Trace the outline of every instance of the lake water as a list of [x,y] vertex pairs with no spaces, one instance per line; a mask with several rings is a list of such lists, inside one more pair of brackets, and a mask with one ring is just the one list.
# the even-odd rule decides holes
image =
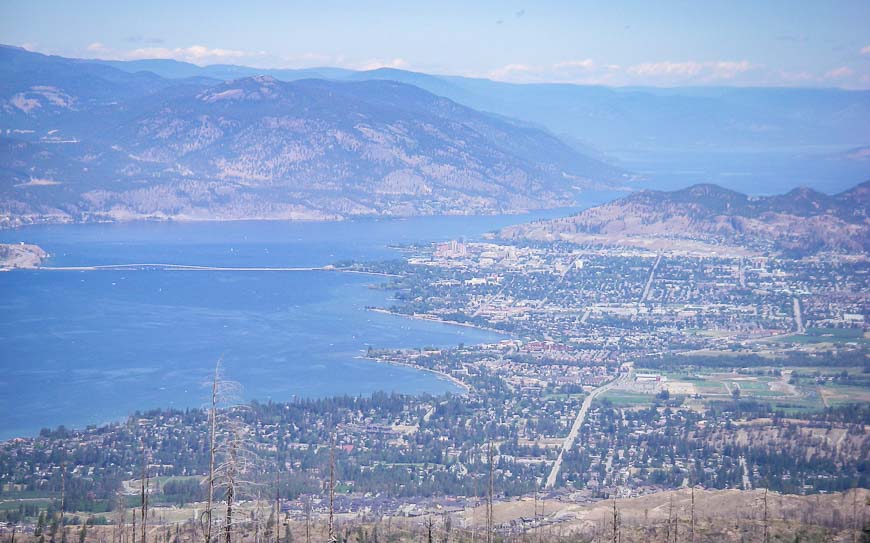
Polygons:
[[[484,331],[381,314],[365,310],[366,306],[388,306],[391,293],[367,288],[384,278],[335,272],[165,271],[33,271],[0,272],[0,439],[36,434],[42,427],[81,426],[118,420],[138,410],[162,407],[198,407],[207,399],[206,383],[216,360],[222,356],[227,377],[242,382],[247,399],[284,401],[297,397],[368,394],[381,390],[411,393],[440,393],[458,390],[449,382],[424,372],[359,359],[365,348],[443,346],[497,341],[502,336]],[[538,218],[567,215],[568,209],[522,216],[417,218],[402,220],[360,220],[335,223],[250,222],[190,223],[140,223],[42,226],[0,232],[0,241],[38,243],[51,254],[48,266],[142,263],[164,263],[238,267],[321,266],[347,259],[366,261],[400,257],[390,245],[475,237],[499,227]]]
[[802,149],[762,150],[741,150],[713,149],[704,151],[651,149],[647,150],[632,148],[613,153],[612,157],[625,169],[640,175],[644,179],[634,185],[639,188],[652,188],[660,190],[675,190],[699,183],[714,183],[726,188],[756,196],[783,194],[799,186],[806,186],[827,194],[834,194],[851,188],[867,179],[870,172],[867,161],[849,159],[849,148],[831,146]]

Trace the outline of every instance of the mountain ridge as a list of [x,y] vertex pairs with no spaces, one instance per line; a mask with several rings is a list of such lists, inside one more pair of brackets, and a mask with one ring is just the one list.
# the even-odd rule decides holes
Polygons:
[[[867,131],[862,127],[870,121],[869,91],[816,87],[646,87],[642,86],[610,87],[603,85],[564,83],[510,83],[483,78],[433,74],[387,67],[358,71],[340,68],[271,69],[221,65],[201,67],[173,60],[187,69],[186,75],[199,74],[207,76],[231,75],[237,72],[268,74],[280,79],[292,80],[307,77],[313,72],[329,78],[354,80],[385,79],[409,83],[472,108],[535,122],[558,134],[565,133],[579,140],[603,147],[649,145],[699,146],[746,141],[782,141],[792,145],[805,144],[810,141],[866,144]],[[810,124],[827,132],[824,138],[808,138],[807,131],[795,132],[796,127],[806,127]],[[120,69],[134,69],[140,61],[96,61],[107,63]],[[706,123],[698,124],[700,111],[708,113]],[[712,127],[718,127],[720,136],[713,138]],[[830,122],[835,117],[842,121],[839,126]],[[657,141],[648,139],[658,133]]]
[[[579,153],[548,132],[505,117],[480,112],[413,86],[389,80],[342,81],[311,79],[283,82],[269,76],[254,76],[220,83],[198,79],[166,80],[153,75],[129,74],[104,65],[91,65],[4,48],[0,53],[0,70],[9,76],[0,94],[0,119],[9,128],[0,142],[0,171],[7,182],[0,186],[0,225],[13,226],[34,222],[151,219],[337,219],[355,216],[496,213],[570,205],[583,189],[624,178],[623,171]],[[117,88],[102,88],[106,80],[117,80]],[[63,84],[69,78],[76,91]],[[88,88],[89,81],[103,90]]]
[[80,59],[81,63],[99,63],[132,73],[147,70],[176,82],[210,84],[263,73],[287,82],[312,77],[341,81],[383,79],[408,83],[476,110],[523,121],[552,133],[581,153],[633,172],[651,188],[672,189],[705,180],[746,192],[783,192],[800,183],[820,189],[845,189],[856,180],[870,178],[870,163],[864,150],[870,142],[870,91],[815,87],[620,87],[567,83],[514,83],[471,77],[431,74],[392,68],[357,71],[331,67],[273,69],[234,65],[198,65],[167,59],[125,61]]
[[772,251],[805,255],[831,251],[870,254],[870,180],[831,196],[802,186],[782,195],[753,197],[713,184],[698,184],[675,191],[641,191],[568,217],[508,227],[498,232],[502,238],[651,247],[681,250],[681,245],[695,247],[694,241],[704,244],[708,250],[715,250],[715,246],[735,246],[757,251]]

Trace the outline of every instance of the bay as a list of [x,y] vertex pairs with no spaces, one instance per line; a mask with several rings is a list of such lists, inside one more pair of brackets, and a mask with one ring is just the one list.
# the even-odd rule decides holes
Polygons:
[[[208,396],[205,384],[216,361],[221,357],[227,376],[243,384],[245,399],[285,401],[298,397],[370,394],[380,390],[415,394],[460,392],[452,383],[429,373],[360,359],[367,348],[442,347],[498,341],[505,336],[487,331],[374,313],[366,307],[389,305],[391,293],[367,287],[385,278],[327,271],[280,272],[264,271],[83,271],[17,270],[0,275],[0,439],[34,435],[43,427],[79,427],[122,419],[133,412],[162,407],[199,407]],[[37,243],[51,254],[46,266],[88,266],[104,264],[156,263],[243,267],[318,267],[344,260],[370,261],[401,257],[395,245],[462,238],[476,239],[485,232],[510,224],[567,214],[573,210],[555,210],[528,215],[307,222],[248,221],[187,223],[159,222],[38,226],[0,232],[0,241]]]

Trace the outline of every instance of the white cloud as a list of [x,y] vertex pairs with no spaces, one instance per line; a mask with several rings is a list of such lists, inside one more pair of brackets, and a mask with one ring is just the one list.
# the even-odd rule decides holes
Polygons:
[[839,79],[851,77],[855,73],[850,67],[842,66],[828,71],[824,76],[825,79]]
[[516,82],[551,82],[593,84],[647,85],[652,84],[694,84],[733,80],[759,67],[746,60],[734,61],[670,61],[650,62],[633,65],[624,68],[617,64],[602,63],[590,58],[562,61],[547,65],[509,64],[487,72],[485,76],[498,80]]
[[[80,52],[80,56],[119,60],[172,59],[202,65],[221,63],[234,63],[259,68],[281,68],[296,69],[309,67],[328,66],[357,70],[371,70],[382,68],[411,69],[411,64],[408,60],[401,58],[383,59],[377,58],[365,60],[348,58],[342,55],[332,55],[313,52],[308,52],[286,55],[274,55],[264,51],[250,51],[206,46],[197,44],[185,47],[148,46],[131,49],[112,49],[99,42],[93,42]],[[135,38],[139,41],[149,41],[144,39]]]
[[205,64],[211,62],[219,62],[259,56],[262,52],[256,53],[237,50],[218,48],[211,48],[201,45],[194,45],[189,47],[179,48],[151,47],[139,48],[122,53],[123,57],[130,59],[172,59],[200,64]]
[[[205,46],[200,44],[176,48],[147,44],[153,40],[141,38],[143,47],[131,49],[114,49],[96,40],[75,53],[47,50],[31,43],[21,45],[27,49],[48,54],[122,60],[149,59],[174,59],[201,65],[224,63],[241,64],[257,68],[300,68],[320,66],[330,66],[356,70],[372,70],[380,68],[412,69],[428,73],[447,73],[518,83],[556,83],[625,86],[675,86],[712,84],[742,86],[805,86],[834,85],[845,88],[870,88],[870,73],[857,65],[836,67],[826,72],[801,69],[789,70],[755,64],[748,60],[680,61],[667,60],[646,62],[630,65],[620,65],[593,58],[568,58],[557,62],[536,64],[517,62],[488,70],[452,70],[444,66],[412,63],[403,58],[365,58],[309,52],[276,55],[263,51],[249,51]],[[861,55],[870,55],[870,44],[860,49]]]
[[575,80],[579,77],[586,77],[595,72],[614,68],[611,66],[599,67],[597,63],[590,58],[576,60],[564,60],[551,65],[507,64],[483,74],[486,77],[500,81],[526,82],[551,81],[569,82]]
[[490,71],[486,75],[493,80],[506,81],[527,80],[531,76],[541,71],[541,69],[533,66],[522,64],[509,64]]
[[356,66],[355,69],[366,71],[382,68],[407,69],[410,67],[409,62],[401,58],[396,58],[389,60],[373,59],[362,63]]
[[698,74],[701,69],[701,63],[693,62],[677,62],[663,61],[665,62],[645,63],[632,66],[628,68],[628,72],[636,75],[645,76],[671,76],[675,75],[682,76],[693,76]]
[[586,59],[568,60],[546,65],[533,65],[518,63],[509,64],[489,71],[484,74],[470,74],[473,75],[482,75],[491,79],[502,81],[517,82],[600,83],[621,68],[617,65],[601,65],[592,59]]
[[731,79],[738,75],[749,71],[758,67],[745,60],[740,61],[727,61],[714,63],[712,67],[713,76],[714,78]]
[[629,73],[638,76],[656,79],[681,80],[688,82],[695,80],[705,81],[726,80],[733,79],[737,76],[755,68],[749,61],[744,60],[740,61],[687,61],[679,62],[667,61],[642,63],[626,68]]
[[98,41],[89,44],[80,54],[85,57],[119,60],[164,59],[172,59],[202,65],[225,62],[238,61],[251,61],[263,58],[267,54],[262,51],[256,52],[219,48],[212,48],[202,45],[194,45],[174,48],[153,46],[131,49],[113,49]]

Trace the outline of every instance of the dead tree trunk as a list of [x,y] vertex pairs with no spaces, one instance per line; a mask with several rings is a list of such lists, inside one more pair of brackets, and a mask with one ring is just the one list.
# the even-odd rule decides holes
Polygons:
[[233,508],[235,495],[236,471],[238,456],[237,444],[234,440],[230,445],[230,458],[227,467],[227,488],[225,497],[226,503],[225,532],[225,543],[232,543],[233,513]]
[[330,446],[329,484],[328,493],[329,504],[328,523],[328,542],[332,543],[336,542],[334,522],[334,501],[335,479],[335,440],[334,435],[331,439]]
[[673,496],[671,496],[669,500],[668,517],[666,527],[666,543],[670,543],[671,539],[672,528],[673,512]]
[[209,467],[207,499],[207,508],[203,515],[206,519],[205,532],[205,543],[211,543],[212,533],[212,521],[215,480],[216,431],[216,416],[218,393],[218,386],[221,361],[216,362],[212,385],[211,406],[209,412]]
[[487,543],[493,543],[494,521],[494,509],[493,505],[494,485],[494,464],[493,445],[490,438],[488,448],[488,459],[489,477],[487,495]]
[[124,543],[126,516],[126,497],[121,489],[117,491],[115,498],[115,515],[116,537],[113,539],[118,543]]
[[61,498],[60,524],[61,536],[61,542],[66,543],[65,515],[65,489],[66,469],[66,465],[65,461],[62,465],[62,470],[61,475],[62,475]]
[[141,505],[141,543],[147,543],[147,521],[148,499],[148,460],[145,452],[145,448],[143,443],[143,459],[142,474],[140,483]]
[[275,518],[275,543],[280,543],[280,527],[281,525],[280,520],[281,502],[280,483],[281,485],[280,476],[280,466],[276,473],[276,480],[275,513],[274,520]]
[[613,524],[612,537],[612,543],[619,543],[619,534],[620,530],[619,521],[619,516],[617,508],[615,498],[612,502],[612,520]]
[[694,485],[691,490],[691,509],[690,532],[690,543],[694,543],[695,539],[695,500]]
[[306,543],[311,543],[311,505],[310,496],[306,498],[304,507],[305,521],[305,531]]

